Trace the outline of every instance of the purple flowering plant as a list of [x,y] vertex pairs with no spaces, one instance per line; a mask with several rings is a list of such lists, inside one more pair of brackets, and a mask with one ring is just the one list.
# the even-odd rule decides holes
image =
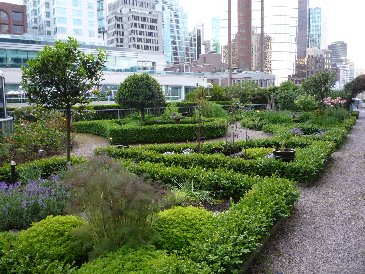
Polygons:
[[70,195],[68,191],[58,183],[59,178],[56,175],[48,179],[29,180],[25,185],[18,182],[14,184],[8,184],[4,182],[0,182],[0,231],[3,231],[13,229],[23,229],[29,227],[31,223],[39,221],[50,215],[58,215],[62,214]]

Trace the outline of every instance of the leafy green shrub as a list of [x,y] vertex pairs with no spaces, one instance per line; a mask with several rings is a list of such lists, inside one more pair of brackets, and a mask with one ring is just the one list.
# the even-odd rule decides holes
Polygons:
[[71,232],[76,228],[79,227],[84,223],[80,218],[73,216],[48,216],[46,219],[34,224],[26,230],[22,231],[18,234],[14,243],[11,249],[6,251],[4,255],[0,260],[1,269],[6,269],[5,273],[52,273],[57,272],[51,268],[65,269],[73,265],[80,265],[86,259],[81,246],[74,245],[75,239]]
[[267,178],[252,187],[254,188],[242,198],[239,203],[232,205],[229,210],[216,216],[216,224],[208,233],[204,241],[197,240],[190,245],[183,253],[189,258],[196,262],[203,262],[207,263],[214,273],[237,273],[240,266],[246,262],[249,257],[261,244],[262,239],[266,236],[274,223],[279,220],[288,216],[291,212],[292,206],[299,196],[299,192],[293,183],[285,179],[273,178]]
[[273,148],[264,148],[260,147],[262,148],[249,148],[244,150],[245,156],[249,159],[256,159],[265,157],[273,151]]
[[222,106],[213,102],[207,101],[206,102],[202,104],[202,110],[201,108],[202,115],[203,117],[210,118],[228,118],[228,114],[227,111],[224,110]]
[[201,274],[212,273],[205,263],[198,264],[193,261],[186,258],[179,257],[173,254],[168,255],[166,251],[156,250],[151,246],[147,246],[139,249],[132,249],[124,247],[104,257],[97,259],[85,264],[75,272],[78,274],[89,273],[107,274],[112,273],[134,273],[167,274],[177,274],[184,273]]
[[67,172],[64,176],[64,184],[69,186],[72,194],[68,211],[77,214],[81,212],[88,222],[77,232],[82,242],[91,249],[90,257],[95,257],[108,251],[116,249],[123,245],[137,246],[152,240],[154,236],[149,219],[153,213],[157,211],[159,207],[159,202],[162,198],[162,191],[158,191],[152,186],[144,182],[143,179],[127,171],[118,163],[109,158],[104,157],[94,159],[82,165],[77,166]]
[[169,251],[180,250],[188,247],[192,242],[199,241],[204,241],[204,237],[206,236],[205,231],[214,229],[214,221],[213,214],[204,208],[199,208],[191,206],[185,207],[179,206],[159,212],[153,222],[153,227],[156,229],[160,236],[159,244],[161,248]]
[[[78,132],[94,134],[109,138],[112,144],[124,144],[147,143],[155,143],[170,142],[192,140],[196,135],[198,124],[167,124],[142,126],[138,125],[125,125],[121,126],[117,124],[117,121],[114,122],[110,121],[90,121],[88,122],[79,122],[74,124]],[[204,136],[208,139],[221,137],[225,135],[227,129],[224,120],[212,120],[214,121],[205,122],[203,128]]]
[[11,160],[11,152],[12,146],[11,144],[6,142],[4,143],[3,144],[0,140],[0,166],[4,165],[5,163],[9,163]]
[[[66,157],[58,156],[53,157],[40,159],[41,160],[36,160],[28,163],[17,165],[16,169],[18,177],[21,178],[25,181],[29,179],[47,178],[53,174],[57,174],[67,169],[67,161]],[[10,163],[0,167],[0,181],[10,182],[12,181]],[[84,162],[84,159],[80,157],[72,157],[70,162],[74,165]]]
[[50,215],[58,215],[62,214],[69,195],[67,191],[58,184],[56,176],[52,180],[46,180],[42,179],[29,181],[24,186],[19,183],[8,185],[5,183],[0,182],[0,210],[2,213],[0,216],[0,231],[14,229],[23,229],[29,227],[34,222],[39,221]]
[[294,101],[294,103],[297,109],[301,111],[311,111],[317,109],[319,104],[315,97],[311,95],[303,94],[305,95],[299,95]]

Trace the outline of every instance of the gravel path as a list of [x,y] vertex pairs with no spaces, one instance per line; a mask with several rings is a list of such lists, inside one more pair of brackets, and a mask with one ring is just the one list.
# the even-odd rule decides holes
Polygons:
[[365,274],[365,113],[362,112],[358,121],[348,137],[347,141],[338,151],[333,154],[332,159],[326,171],[318,181],[312,187],[302,187],[300,199],[293,214],[270,239],[252,267],[249,273],[302,274],[310,273],[321,274],[330,274],[334,273],[343,274]]
[[94,150],[99,147],[103,147],[111,145],[110,144],[107,139],[102,137],[90,134],[77,133],[74,139],[75,142],[74,147],[71,153],[74,156],[82,156],[88,158],[90,158],[94,156]]

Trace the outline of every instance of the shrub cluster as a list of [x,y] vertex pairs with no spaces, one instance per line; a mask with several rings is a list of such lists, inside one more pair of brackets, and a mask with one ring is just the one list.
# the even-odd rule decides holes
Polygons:
[[[89,133],[109,138],[112,144],[125,144],[148,143],[153,143],[172,142],[192,140],[195,138],[199,125],[197,124],[173,124],[151,125],[144,126],[126,125],[120,125],[113,121],[83,121],[75,124],[77,131],[81,133]],[[209,122],[205,122],[203,126],[202,126],[205,139],[223,137],[226,133],[226,125],[224,120],[216,120]]]

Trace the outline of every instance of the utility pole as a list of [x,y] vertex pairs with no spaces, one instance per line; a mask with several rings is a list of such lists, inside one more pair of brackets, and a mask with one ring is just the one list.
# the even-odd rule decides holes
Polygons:
[[232,74],[232,50],[231,33],[231,17],[232,13],[231,8],[231,0],[228,0],[228,86],[232,85],[231,84]]

